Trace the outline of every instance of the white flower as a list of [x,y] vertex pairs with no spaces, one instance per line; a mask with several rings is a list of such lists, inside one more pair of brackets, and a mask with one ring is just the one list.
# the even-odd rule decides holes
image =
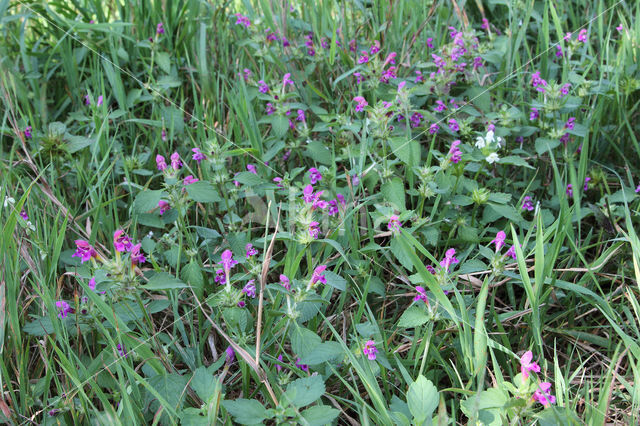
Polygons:
[[493,152],[486,157],[486,161],[490,164],[492,164],[499,161],[499,157],[497,153]]
[[490,143],[494,142],[494,132],[491,130],[489,130],[486,135],[485,138],[486,144],[490,144]]
[[475,146],[479,149],[481,149],[485,147],[486,145],[485,140],[480,136],[479,135],[476,139],[476,141]]
[[496,139],[496,143],[498,147],[498,148],[502,148],[502,147],[504,143],[504,139],[501,137],[497,137]]
[[10,205],[12,206],[15,204],[15,200],[14,198],[9,196],[5,196],[4,202],[4,206],[5,208]]

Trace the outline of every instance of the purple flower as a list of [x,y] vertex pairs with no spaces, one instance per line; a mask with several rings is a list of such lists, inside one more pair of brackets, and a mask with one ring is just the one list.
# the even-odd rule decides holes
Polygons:
[[81,263],[88,261],[92,258],[98,258],[97,254],[93,247],[85,240],[74,240],[77,248],[72,257],[81,257]]
[[355,76],[357,80],[357,84],[359,84],[363,81],[362,74],[359,72],[355,72],[353,75]]
[[384,83],[388,83],[390,79],[395,78],[397,77],[396,70],[397,68],[394,66],[390,66],[387,70],[383,71],[383,72],[380,78],[380,82]]
[[547,86],[547,82],[543,79],[540,76],[540,71],[536,71],[536,72],[532,74],[531,84],[536,90],[540,92],[544,92],[546,90],[543,88]]
[[369,57],[368,52],[363,50],[357,61],[358,64],[363,64],[368,62],[369,61]]
[[161,137],[162,141],[166,141],[167,139],[167,133],[165,129],[163,128],[161,132]]
[[437,108],[436,106],[435,111],[440,112],[441,112],[447,109],[447,108],[446,104],[442,101],[440,100],[436,100]]
[[562,48],[560,45],[556,45],[556,54],[555,52],[556,57],[561,58],[563,57],[563,53]]
[[434,38],[431,37],[427,38],[427,42],[426,43],[429,48],[433,49],[434,47],[433,43],[433,39]]
[[573,196],[572,184],[568,184],[566,188],[566,195],[570,197],[574,197]]
[[267,103],[266,106],[265,112],[267,115],[271,115],[276,112],[276,110],[275,106],[271,103]]
[[388,230],[392,232],[392,234],[396,235],[400,233],[400,229],[402,228],[402,224],[399,220],[399,217],[396,215],[392,215],[389,220],[388,225],[387,223]]
[[520,359],[521,369],[521,373],[526,380],[529,376],[529,372],[532,371],[536,373],[540,373],[540,368],[538,364],[532,361],[533,355],[531,351],[526,351]]
[[171,162],[171,166],[175,171],[179,170],[182,164],[181,160],[180,162],[180,157],[178,153],[176,152],[174,152],[170,157]]
[[532,197],[530,196],[525,196],[523,200],[522,208],[523,210],[532,211],[534,210],[534,206],[532,201]]
[[640,191],[640,183],[639,183],[636,188],[635,191],[635,193],[639,193]]
[[314,269],[311,280],[311,284],[313,285],[319,282],[326,284],[327,282],[325,277],[324,274],[322,274],[327,267],[326,265],[320,265]]
[[417,70],[415,72],[416,76],[414,81],[415,83],[424,82],[424,76],[423,76],[421,71]]
[[301,122],[305,122],[306,120],[306,118],[304,110],[300,109],[297,110],[297,115],[296,120]]
[[279,362],[280,363],[276,364],[276,369],[278,372],[279,374],[282,370],[283,369],[282,365],[283,361],[283,356],[281,353],[277,358],[277,359]]
[[220,285],[224,285],[226,282],[226,275],[224,269],[217,269],[216,271],[216,275],[214,279],[214,282],[218,283]]
[[24,135],[25,139],[29,139],[32,138],[32,128],[31,126],[27,126],[24,131]]
[[417,127],[420,125],[422,118],[423,120],[423,115],[417,112],[414,112],[410,118],[411,126],[412,127]]
[[421,286],[416,286],[416,290],[417,294],[415,296],[413,300],[416,301],[421,300],[428,305],[429,304],[426,292],[426,289]]
[[125,348],[124,347],[124,346],[119,343],[116,346],[117,351],[119,356],[122,357],[127,357],[127,353]]
[[88,94],[87,93],[84,97],[85,101],[85,105],[87,105],[87,106],[91,104],[90,99],[90,95]]
[[323,178],[320,172],[314,167],[313,167],[309,169],[309,175],[311,184],[313,185],[322,180]]
[[19,214],[19,215],[24,221],[28,221],[29,220],[29,216],[28,215],[24,209],[23,208]]
[[99,95],[97,100],[97,104],[96,104],[98,107],[102,105],[103,103],[103,96],[101,95]]
[[167,168],[167,165],[164,157],[163,156],[158,154],[156,157],[156,162],[158,170],[163,171]]
[[507,252],[506,255],[511,257],[512,259],[516,260],[516,252],[515,245],[512,245]]
[[556,400],[555,396],[551,395],[549,391],[550,391],[551,385],[549,382],[543,382],[539,384],[539,389],[534,392],[533,398],[538,402],[542,404],[543,406],[548,407],[552,404],[555,404]]
[[380,43],[378,40],[374,40],[374,44],[371,46],[370,50],[370,54],[373,55],[374,55],[380,51],[380,47],[381,47]]
[[329,201],[328,215],[330,216],[334,216],[338,214],[339,212],[338,203],[335,199]]
[[378,353],[378,349],[375,346],[375,342],[372,340],[368,340],[365,344],[365,345],[363,349],[363,354],[367,356],[369,360],[375,360],[376,358],[376,354]]
[[229,365],[233,363],[235,360],[235,353],[232,347],[230,346],[228,346],[225,351],[225,356],[226,358],[225,363]]
[[570,136],[568,132],[564,134],[563,135],[560,139],[559,139],[562,143],[566,145],[570,138]]
[[306,372],[310,371],[308,365],[304,364],[301,363],[301,358],[297,358],[296,363],[295,361],[295,366]]
[[506,234],[504,231],[499,231],[496,235],[496,237],[489,243],[495,243],[496,247],[496,252],[499,252],[504,245],[505,244]]
[[146,258],[142,252],[141,251],[141,244],[139,243],[140,244],[133,245],[131,249],[131,260],[132,264],[138,264],[146,262]]
[[569,83],[565,83],[561,88],[561,95],[563,96],[568,94],[571,87],[571,84]]
[[539,112],[537,108],[531,108],[530,117],[530,121],[533,121],[539,118]]
[[256,281],[252,279],[253,280],[249,280],[242,290],[241,292],[252,298],[256,298],[256,288],[254,282]]
[[283,188],[282,181],[284,180],[280,177],[275,177],[274,179],[273,177],[273,182],[275,182],[277,187],[282,188]]
[[461,140],[456,140],[452,142],[448,155],[450,156],[450,161],[456,164],[461,160],[462,151],[457,147],[461,144]]
[[63,319],[67,317],[69,313],[72,313],[73,311],[68,303],[64,301],[60,300],[55,303],[56,307],[58,310],[58,318]]
[[201,152],[199,148],[195,147],[197,148],[192,148],[192,151],[193,153],[191,158],[199,164],[202,160],[206,160],[207,157]]
[[132,247],[131,239],[126,234],[122,229],[114,231],[113,242],[116,251],[121,252],[127,252],[131,251]]
[[567,32],[564,37],[563,36],[564,41],[570,41],[572,36],[572,33],[571,32]]
[[575,126],[575,117],[570,117],[567,121],[564,127],[569,130],[573,130]]
[[318,239],[320,231],[319,228],[319,222],[315,221],[312,221],[309,225],[308,231],[310,236],[314,239]]
[[156,33],[159,35],[163,34],[165,33],[165,29],[164,29],[162,21],[161,23],[160,21],[157,25],[156,29]]
[[235,15],[237,19],[235,24],[238,25],[243,25],[247,28],[249,28],[251,24],[251,23],[248,17],[244,16],[239,13],[236,13]]
[[445,254],[445,258],[440,262],[440,264],[447,272],[448,270],[450,265],[459,263],[459,261],[455,256],[455,248],[451,248],[447,250]]
[[581,29],[579,32],[577,40],[580,42],[585,43],[587,42],[587,30],[585,29]]
[[95,277],[93,277],[89,280],[88,285],[88,286],[91,290],[95,291],[96,287],[96,282]]
[[590,177],[586,177],[584,183],[584,191],[587,191],[588,189],[588,183],[591,179]]
[[487,18],[483,18],[481,28],[488,31],[489,29],[489,22]]
[[247,68],[246,67],[243,71],[244,75],[242,75],[243,78],[245,82],[247,82],[251,76],[252,74],[251,70]]
[[248,164],[246,167],[249,172],[257,175],[257,171],[256,166],[252,164]]
[[290,290],[291,288],[290,280],[289,279],[286,275],[282,274],[280,274],[279,280],[280,285],[286,289],[286,290]]
[[283,77],[283,87],[285,87],[288,85],[292,85],[294,84],[293,80],[290,79],[291,75],[290,73],[286,73]]
[[440,128],[438,124],[436,123],[434,123],[430,125],[429,129],[429,133],[432,134],[436,134],[439,132]]
[[258,254],[258,250],[254,248],[252,244],[250,243],[249,243],[245,245],[246,257],[248,260],[249,258]]
[[456,120],[454,119],[450,119],[448,122],[449,127],[452,132],[458,132],[459,130],[459,126]]
[[620,34],[623,30],[623,26],[621,23],[620,25],[616,27],[616,29]]
[[427,265],[425,266],[428,271],[435,276],[436,272],[435,268],[431,265]]
[[[346,202],[345,197],[341,194],[338,193],[336,196],[337,199],[342,207],[345,208],[346,206]],[[354,183],[354,185],[357,185],[357,183]]]
[[225,271],[225,274],[229,274],[228,273],[232,267],[238,263],[237,261],[233,259],[233,254],[231,250],[228,249],[223,252],[221,256],[221,261],[218,263],[222,265]]
[[474,57],[473,64],[473,69],[476,70],[479,68],[484,67],[482,59],[480,56],[476,56],[478,57]]
[[159,210],[159,214],[162,215],[167,211],[171,208],[170,207],[169,203],[163,200],[160,200],[158,203]]
[[356,96],[353,100],[355,102],[357,102],[357,104],[355,108],[355,111],[358,112],[363,111],[364,107],[368,105],[368,104],[364,97],[360,96]]
[[196,178],[191,175],[189,175],[183,179],[183,185],[185,185],[186,186],[199,181],[200,180]]

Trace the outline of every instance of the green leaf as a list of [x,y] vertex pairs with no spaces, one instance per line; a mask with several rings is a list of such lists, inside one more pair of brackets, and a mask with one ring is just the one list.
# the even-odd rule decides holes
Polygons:
[[263,420],[269,418],[269,415],[266,408],[257,400],[241,399],[234,400],[226,400],[222,403],[227,412],[232,415],[237,423],[244,424],[254,424],[259,423]]
[[507,156],[505,157],[500,158],[500,164],[510,164],[512,165],[525,167],[531,169],[536,169],[525,161],[522,157],[516,156]]
[[342,357],[344,354],[342,347],[338,342],[331,341],[327,341],[321,343],[313,348],[313,351],[312,351],[300,359],[302,364],[315,365]]
[[307,145],[307,148],[304,155],[320,163],[327,165],[332,165],[333,161],[331,151],[322,143],[318,141],[313,141]]
[[186,186],[187,193],[190,199],[197,202],[215,202],[222,201],[216,189],[212,185],[211,183],[204,181],[199,181]]
[[324,274],[325,277],[328,285],[342,291],[345,291],[347,282],[345,279],[334,273],[330,271],[325,271]]
[[149,290],[168,290],[172,289],[185,288],[189,286],[184,282],[170,274],[165,272],[160,272],[155,274],[154,274],[147,284],[143,285],[142,288]]
[[511,194],[495,192],[496,193],[491,193],[489,196],[489,201],[491,201],[500,204],[504,204],[508,203],[511,199],[512,198]]
[[202,296],[204,285],[204,281],[201,268],[193,259],[188,264],[183,267],[181,271],[181,278],[190,286],[191,286],[199,297],[203,297]]
[[315,333],[301,326],[295,326],[290,330],[291,347],[293,352],[298,356],[303,357],[311,353],[321,342],[321,338]]
[[216,390],[220,389],[220,384],[218,380],[214,375],[210,373],[206,367],[202,366],[195,370],[193,377],[190,383],[191,387],[206,404],[212,397],[216,395]]
[[286,134],[289,129],[289,119],[286,117],[277,115],[271,116],[270,122],[274,133],[276,137],[281,138]]
[[213,229],[207,228],[205,227],[195,226],[196,233],[201,237],[205,239],[216,239],[221,237],[221,234],[217,231]]
[[259,175],[246,171],[244,172],[241,172],[234,176],[234,180],[235,180],[242,184],[247,185],[257,185],[265,182]]
[[399,138],[395,138],[389,141],[393,152],[400,160],[412,168],[417,165],[420,161],[420,143],[416,140],[410,140],[408,143],[406,140]]
[[424,324],[430,320],[430,317],[420,306],[414,305],[406,309],[398,321],[398,327],[403,328],[414,328],[420,326]]
[[300,408],[308,405],[319,399],[325,392],[325,387],[323,379],[320,375],[315,375],[309,377],[301,378],[294,381],[287,386],[286,391],[283,395],[282,398],[287,400],[296,407]]
[[81,136],[72,136],[68,138],[67,148],[69,153],[74,153],[94,143],[94,139]]
[[413,265],[411,257],[407,255],[407,254],[403,246],[399,242],[398,238],[394,237],[390,243],[390,247],[391,251],[397,259],[402,265],[403,267],[409,271],[413,271]]
[[537,138],[535,142],[535,146],[536,152],[540,155],[555,148],[560,145],[560,141],[556,139],[541,138]]
[[487,208],[491,208],[494,212],[500,216],[508,219],[516,223],[520,223],[523,219],[515,208],[509,205],[500,204],[496,204],[490,203]]
[[207,417],[200,415],[200,409],[189,407],[179,413],[180,421],[181,426],[209,426],[210,423]]
[[155,58],[158,65],[166,74],[170,74],[171,68],[170,57],[168,53],[166,52],[157,52],[156,54],[156,58]]
[[414,417],[414,424],[419,425],[423,424],[429,418],[429,424],[433,413],[439,404],[439,395],[437,390],[433,383],[420,374],[417,380],[410,385],[407,395],[407,402],[411,413]]
[[340,411],[334,408],[329,407],[324,405],[317,405],[304,410],[301,414],[304,419],[308,422],[309,426],[320,426],[328,424],[331,424],[333,420],[337,418],[340,413]]
[[165,194],[162,190],[146,190],[137,194],[134,200],[133,205],[133,213],[142,213],[147,212],[158,207],[158,203]]
[[[188,381],[187,377],[181,375],[176,373],[169,374],[157,375],[147,379],[148,382],[151,387],[170,404],[173,409],[180,409],[186,395],[185,389]],[[160,404],[151,393],[147,393],[146,403],[151,405],[151,411],[156,412]],[[162,424],[170,423],[165,419],[166,415],[164,415],[161,421]]]
[[399,210],[402,211],[406,210],[405,201],[405,191],[403,183],[399,178],[394,178],[394,179],[382,185],[381,191],[385,200],[389,202],[393,205]]

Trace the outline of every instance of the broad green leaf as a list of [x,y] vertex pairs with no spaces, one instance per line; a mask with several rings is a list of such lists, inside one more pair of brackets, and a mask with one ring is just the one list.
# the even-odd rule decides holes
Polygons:
[[382,185],[381,191],[384,199],[394,205],[398,210],[402,211],[406,210],[405,199],[405,190],[404,186],[402,182],[399,178],[394,178],[394,179]]
[[330,424],[337,418],[340,413],[340,411],[334,408],[324,405],[317,405],[304,410],[301,414],[304,419],[308,422],[309,426],[320,426]]
[[187,193],[190,199],[197,202],[215,202],[222,201],[216,189],[212,185],[211,183],[204,181],[199,181],[186,186]]
[[233,416],[235,421],[240,424],[255,424],[260,422],[269,417],[267,410],[258,400],[250,400],[241,398],[236,400],[225,400],[222,404],[229,414]]
[[439,394],[436,388],[431,381],[420,375],[417,380],[410,385],[407,395],[407,402],[411,413],[414,417],[414,424],[418,425],[418,426],[426,423],[430,424],[433,413],[437,407],[439,402]]
[[170,274],[165,272],[160,272],[153,275],[150,280],[146,284],[141,287],[148,290],[168,290],[189,287],[184,282]]
[[424,324],[430,320],[430,315],[427,314],[424,309],[417,305],[413,305],[406,309],[398,321],[398,327],[403,328],[414,328],[420,326]]
[[321,342],[321,338],[315,333],[301,326],[294,325],[290,331],[291,347],[293,352],[299,357],[303,357],[311,353]]
[[158,203],[165,194],[162,190],[144,190],[136,195],[133,204],[133,213],[142,213],[147,212],[158,207]]
[[324,362],[342,357],[344,354],[342,347],[338,342],[326,341],[314,347],[312,351],[303,357],[301,357],[301,361],[303,364],[314,365],[320,364]]
[[301,378],[294,381],[287,386],[286,391],[281,398],[288,401],[297,408],[301,408],[314,402],[320,398],[325,392],[325,386],[321,375],[315,375],[309,377]]
[[347,283],[345,279],[334,273],[330,271],[325,271],[324,274],[325,277],[328,285],[342,291],[346,291],[346,285]]

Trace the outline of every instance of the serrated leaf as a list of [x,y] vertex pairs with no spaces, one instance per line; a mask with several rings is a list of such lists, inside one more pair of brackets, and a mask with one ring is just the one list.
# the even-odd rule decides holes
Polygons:
[[439,395],[437,390],[433,383],[421,375],[411,384],[407,393],[407,402],[411,413],[414,417],[414,424],[421,425],[427,418],[430,422],[433,413],[437,407],[439,402]]
[[304,155],[317,162],[327,165],[331,165],[333,162],[331,151],[322,143],[318,141],[313,141],[307,145],[307,148]]
[[343,349],[340,343],[332,341],[325,341],[314,347],[313,351],[301,358],[301,364],[316,365],[330,360],[339,358],[344,355]]
[[156,58],[155,58],[158,65],[165,73],[169,74],[171,70],[171,66],[170,57],[168,53],[166,52],[157,52],[156,54]]
[[301,378],[294,381],[287,386],[286,391],[282,397],[296,407],[300,408],[308,405],[316,401],[324,394],[325,390],[324,382],[321,375],[315,375],[309,377]]
[[161,272],[154,274],[151,278],[146,284],[140,287],[149,290],[168,290],[172,289],[185,288],[189,286],[184,282],[170,274],[165,272]]
[[209,372],[207,368],[203,366],[201,366],[195,370],[193,377],[190,382],[191,387],[204,402],[208,402],[216,393],[216,389],[218,389],[220,385],[218,380],[216,380],[215,376]]
[[234,180],[235,180],[242,184],[247,185],[257,185],[265,182],[259,175],[246,171],[244,172],[241,172],[234,176]]
[[537,138],[535,142],[535,146],[536,152],[540,155],[555,148],[560,145],[560,141],[556,139],[542,138]]
[[199,181],[186,186],[187,193],[190,199],[197,202],[207,203],[208,202],[215,202],[222,201],[217,191],[210,182],[203,181]]
[[407,141],[403,139],[393,139],[389,141],[393,152],[402,162],[406,164],[412,168],[417,165],[420,161],[420,145],[417,140],[413,140]]
[[430,320],[430,316],[419,306],[414,305],[406,309],[398,321],[398,327],[403,328],[414,328],[422,325],[426,323]]
[[335,418],[337,418],[340,413],[340,411],[334,408],[328,406],[322,405],[317,405],[304,410],[301,414],[304,419],[308,422],[309,426],[320,426],[332,423]]
[[134,200],[133,205],[133,213],[142,213],[147,212],[158,207],[158,203],[165,193],[161,190],[146,190],[137,194]]
[[311,353],[321,342],[321,338],[315,333],[301,326],[295,326],[290,330],[291,347],[294,354],[303,357]]
[[241,424],[256,424],[269,417],[266,408],[257,400],[241,399],[234,400],[226,400],[222,403],[227,412],[233,416],[235,421]]
[[324,274],[325,277],[328,285],[342,291],[345,291],[347,282],[345,279],[334,273],[330,271],[325,271]]
[[404,186],[402,182],[399,178],[394,178],[394,179],[382,185],[381,192],[385,200],[389,202],[394,205],[396,209],[402,211],[406,210],[405,201],[405,191]]

